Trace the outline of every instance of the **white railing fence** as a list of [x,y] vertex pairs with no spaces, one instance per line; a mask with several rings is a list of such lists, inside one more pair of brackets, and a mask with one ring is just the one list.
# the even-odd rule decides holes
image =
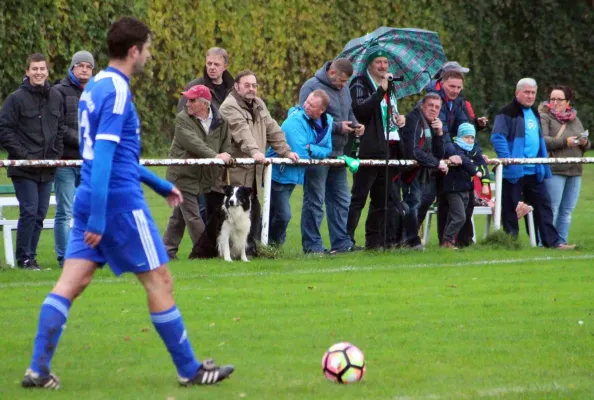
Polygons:
[[[495,166],[495,185],[496,197],[494,219],[494,230],[500,230],[502,209],[501,200],[503,177],[503,166],[507,165],[530,164],[594,164],[594,157],[585,157],[583,158],[541,158],[523,159],[519,158],[491,159],[486,163]],[[268,244],[268,235],[272,171],[272,164],[289,164],[307,166],[307,165],[346,166],[345,161],[336,159],[312,160],[300,160],[296,163],[286,158],[268,158],[261,164],[265,164],[262,216],[262,226],[261,241],[264,245]],[[0,160],[0,166],[5,168],[9,166],[46,168],[55,167],[73,167],[82,165],[82,160]],[[141,159],[140,164],[147,166],[196,165],[225,165],[224,161],[217,159]],[[360,160],[360,167],[377,167],[386,165],[386,160]],[[413,160],[389,160],[388,166],[413,166],[418,164]],[[234,160],[236,165],[251,165],[258,163],[251,158],[239,158]]]

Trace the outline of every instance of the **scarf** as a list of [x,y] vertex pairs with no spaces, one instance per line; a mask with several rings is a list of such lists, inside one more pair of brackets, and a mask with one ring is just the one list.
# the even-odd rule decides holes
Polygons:
[[[396,119],[398,115],[397,100],[393,92],[390,97],[390,103],[392,110],[392,120],[389,128],[390,130],[388,135],[386,129],[386,125],[388,117],[389,112],[387,102],[387,94],[384,96],[380,105],[382,115],[382,119],[384,130],[384,137],[389,141],[399,141],[400,138],[396,124]],[[367,75],[375,90],[377,91],[379,87],[371,76],[367,69]]]
[[470,151],[473,150],[474,146],[474,144],[469,144],[464,141],[461,136],[457,136],[455,139],[455,143],[461,148],[466,151]]
[[79,88],[82,89],[84,89],[80,81],[76,78],[71,69],[69,70],[68,71],[68,76],[73,83]]
[[558,121],[563,124],[565,124],[572,121],[576,118],[577,112],[574,108],[569,107],[568,106],[566,110],[560,112],[555,110],[553,105],[550,103],[546,106],[548,106],[550,114]]

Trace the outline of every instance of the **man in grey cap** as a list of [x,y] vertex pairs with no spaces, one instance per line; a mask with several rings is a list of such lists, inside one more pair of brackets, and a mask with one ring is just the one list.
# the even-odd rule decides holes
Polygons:
[[[90,52],[82,50],[74,54],[66,77],[56,83],[52,89],[63,98],[63,116],[68,129],[64,137],[64,146],[63,159],[80,159],[79,147],[78,118],[78,107],[79,99],[85,86],[92,76],[95,65],[94,57]],[[55,177],[55,191],[57,204],[54,229],[55,251],[59,265],[62,267],[70,230],[70,223],[72,216],[72,209],[75,191],[80,181],[80,169],[76,167],[62,167],[57,169]]]

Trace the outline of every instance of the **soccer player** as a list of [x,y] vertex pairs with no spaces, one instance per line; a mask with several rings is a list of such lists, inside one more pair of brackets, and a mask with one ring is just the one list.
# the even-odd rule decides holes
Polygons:
[[149,58],[151,41],[149,28],[134,18],[124,17],[114,23],[107,34],[109,66],[94,77],[86,86],[79,103],[79,121],[80,149],[83,160],[81,179],[74,205],[74,224],[67,249],[64,267],[58,282],[42,304],[31,363],[24,376],[21,386],[56,389],[60,386],[59,378],[51,373],[50,364],[73,300],[85,290],[98,266],[108,263],[116,276],[128,271],[135,274],[146,290],[151,320],[171,355],[179,376],[179,383],[185,386],[215,383],[229,377],[234,370],[233,366],[218,366],[211,360],[200,363],[195,357],[180,313],[173,298],[171,276],[166,264],[168,260],[166,251],[144,198],[140,182],[144,183],[167,199],[170,206],[176,206],[183,200],[180,191],[168,182],[158,177],[139,164],[140,148],[140,124],[129,87],[129,80],[132,75],[141,71]]

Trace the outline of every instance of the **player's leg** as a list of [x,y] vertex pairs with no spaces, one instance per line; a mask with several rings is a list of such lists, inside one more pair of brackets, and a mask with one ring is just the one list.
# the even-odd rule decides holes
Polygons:
[[32,359],[21,385],[28,388],[34,387],[55,389],[59,388],[59,379],[51,373],[50,364],[57,346],[73,300],[81,294],[91,281],[98,264],[92,261],[80,259],[66,259],[60,278],[56,285],[43,302],[40,312],[37,333],[35,338]]
[[195,357],[181,314],[174,301],[171,275],[167,266],[163,265],[150,271],[136,274],[146,290],[148,305],[152,321],[156,329],[166,346],[178,371],[180,384],[187,386],[198,384],[213,384],[228,377],[235,369],[231,366],[217,366],[211,361],[206,361],[201,364]]

